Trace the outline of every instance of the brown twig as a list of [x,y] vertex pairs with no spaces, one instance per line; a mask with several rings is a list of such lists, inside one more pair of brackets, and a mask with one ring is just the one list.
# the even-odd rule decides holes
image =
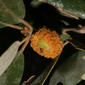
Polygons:
[[25,80],[25,84],[29,84],[35,77],[37,75],[32,75],[26,82]]
[[[78,20],[79,18],[79,17],[71,13],[64,10],[63,9],[56,6],[56,9],[61,13],[69,16],[73,18]],[[45,0],[37,0],[40,2],[51,4],[52,3],[50,3]]]
[[[27,22],[22,19],[21,19],[18,17],[8,8],[6,6],[2,1],[3,0],[0,0],[0,2],[2,5],[4,9],[4,12],[9,14],[14,18],[18,20],[18,21],[22,23],[26,26],[28,27],[32,30],[33,30],[32,26]],[[4,22],[3,21],[3,23],[4,23]],[[20,29],[21,29],[21,28],[20,27]]]
[[[25,28],[29,28],[30,30],[24,31],[23,27],[17,26],[17,25],[8,24],[1,21],[0,21],[0,24],[6,25],[5,26],[8,26],[19,30],[21,30],[21,33],[23,34],[22,32],[22,29],[24,31],[24,36],[26,34],[26,36],[24,40],[21,41],[21,44],[23,44],[23,45],[20,51],[20,53],[22,53],[27,45],[31,37],[33,30],[32,26],[27,22],[22,19],[18,17],[10,9],[6,7],[6,5],[2,2],[2,0],[0,0],[0,2],[4,9],[3,11],[6,13],[10,14],[14,18],[18,20],[21,23],[25,25]],[[28,31],[28,32],[27,32]],[[24,43],[24,44],[23,43]]]
[[23,28],[23,27],[11,24],[8,24],[4,22],[0,21],[0,24],[10,27],[15,29],[22,30]]
[[77,29],[73,28],[67,28],[69,29],[63,28],[62,33],[63,34],[67,34],[67,32],[71,31],[76,32],[81,34],[85,34],[85,26],[83,26]]
[[62,9],[63,8],[58,8],[57,6],[57,10],[61,13],[69,16],[73,18],[78,20],[80,18],[75,15]]

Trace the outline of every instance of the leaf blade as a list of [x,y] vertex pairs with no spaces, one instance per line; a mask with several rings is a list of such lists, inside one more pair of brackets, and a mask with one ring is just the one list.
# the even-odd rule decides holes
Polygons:
[[[15,0],[10,1],[8,0],[2,0],[4,1],[0,0],[0,21],[4,21],[8,23],[13,24],[20,22],[14,18],[9,14],[6,13],[7,8],[9,8],[13,13],[14,11],[14,15],[15,14],[20,18],[24,18],[25,14],[25,8],[23,2],[23,0],[17,0],[19,1]],[[6,26],[4,26],[0,24],[0,28],[4,27]],[[4,4],[5,6],[6,7],[3,6]]]

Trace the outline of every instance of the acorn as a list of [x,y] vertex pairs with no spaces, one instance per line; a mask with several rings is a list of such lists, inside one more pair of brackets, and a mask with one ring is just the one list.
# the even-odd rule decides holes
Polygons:
[[63,49],[63,45],[64,47],[63,42],[57,32],[56,34],[56,31],[52,31],[48,29],[45,27],[42,28],[37,31],[37,32],[32,35],[31,40],[31,46],[35,52],[36,52],[40,55],[46,57],[44,58],[49,58],[53,59],[60,55]]

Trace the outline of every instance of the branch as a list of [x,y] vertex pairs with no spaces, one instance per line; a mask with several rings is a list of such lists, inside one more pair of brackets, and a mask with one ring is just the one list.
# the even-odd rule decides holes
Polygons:
[[64,28],[62,31],[62,34],[67,34],[67,32],[71,31],[76,32],[81,34],[85,34],[85,26],[82,26],[82,27],[78,29],[72,28],[67,28],[69,29]]
[[[25,25],[25,26],[30,28],[30,30],[33,30],[32,26],[27,22],[22,19],[21,19],[18,17],[8,8],[6,6],[2,1],[3,0],[0,0],[0,4],[1,3],[5,13],[6,13],[10,14],[13,18],[17,19],[17,20]],[[1,24],[4,23],[3,21]],[[8,24],[3,24],[6,25]],[[8,26],[10,26],[9,24]],[[20,29],[21,29],[21,28],[20,27]]]

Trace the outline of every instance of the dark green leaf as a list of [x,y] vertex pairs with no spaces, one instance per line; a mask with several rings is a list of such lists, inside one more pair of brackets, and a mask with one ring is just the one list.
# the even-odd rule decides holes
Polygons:
[[[85,1],[83,0],[69,0],[71,1],[65,0],[40,0],[41,2],[45,2],[50,4],[56,7],[61,8],[66,11],[71,13],[72,14],[73,14],[77,16],[85,19]],[[38,1],[39,0],[37,0],[37,1]]]
[[57,85],[58,82],[62,82],[63,84],[64,85],[75,85],[79,82],[81,81],[81,77],[85,72],[85,61],[84,56],[85,58],[85,52],[80,52],[82,51],[78,52],[69,57],[66,61],[67,62],[65,62],[60,66],[57,68],[56,69],[54,72],[50,81],[50,84],[48,85]]
[[[25,10],[23,2],[23,0],[9,0],[11,1],[7,0],[0,0],[0,21],[2,21],[10,24],[14,24],[20,22],[15,19],[17,18],[13,18],[10,14],[6,13],[6,9],[8,8],[9,9],[13,12],[15,13],[13,14],[16,14],[19,18],[23,18],[25,15]],[[0,28],[3,27],[0,23]],[[3,6],[3,4],[4,4],[4,5]]]

